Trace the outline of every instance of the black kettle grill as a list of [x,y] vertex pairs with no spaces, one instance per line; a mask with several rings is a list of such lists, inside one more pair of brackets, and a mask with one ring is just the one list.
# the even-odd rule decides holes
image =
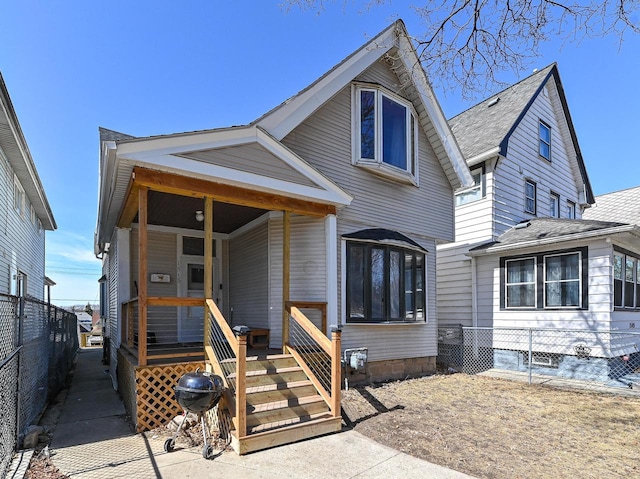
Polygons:
[[184,410],[182,422],[173,437],[165,441],[164,448],[165,452],[171,452],[174,448],[176,439],[185,422],[189,412],[197,414],[201,422],[204,441],[203,456],[206,459],[212,456],[212,447],[207,440],[207,430],[205,416],[205,412],[215,406],[221,398],[224,391],[224,384],[221,377],[207,372],[197,371],[184,374],[180,379],[175,389],[175,398],[178,403]]

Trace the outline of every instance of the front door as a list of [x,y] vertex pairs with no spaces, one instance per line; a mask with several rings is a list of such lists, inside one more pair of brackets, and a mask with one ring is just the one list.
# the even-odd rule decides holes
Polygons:
[[[185,297],[204,298],[204,280],[205,276],[204,257],[199,255],[181,254],[179,262],[180,266],[179,295]],[[200,306],[190,306],[188,307],[179,307],[178,336],[178,342],[203,342],[203,336],[205,308]],[[222,308],[222,279],[219,257],[213,257],[213,298],[218,306]]]

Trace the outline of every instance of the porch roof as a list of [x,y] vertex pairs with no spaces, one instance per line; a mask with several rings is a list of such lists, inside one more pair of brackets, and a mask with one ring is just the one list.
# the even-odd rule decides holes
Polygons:
[[[228,190],[235,188],[239,191],[254,191],[290,200],[291,204],[305,202],[338,208],[349,204],[353,199],[333,182],[258,126],[247,126],[143,138],[136,138],[102,129],[102,135],[100,195],[96,246],[109,242],[109,236],[122,215],[131,181],[137,168],[142,168],[146,171],[170,174],[173,178],[184,177],[184,188],[193,188],[193,197],[203,197],[207,182],[217,187],[208,189]],[[290,209],[283,200],[282,209]]]
[[631,235],[636,238],[635,242],[640,240],[640,226],[623,223],[602,221],[543,218],[537,218],[522,222],[508,230],[495,240],[478,246],[471,249],[468,254],[474,256],[487,255],[500,252],[512,251],[529,247],[549,245],[570,241],[591,239],[614,236]]

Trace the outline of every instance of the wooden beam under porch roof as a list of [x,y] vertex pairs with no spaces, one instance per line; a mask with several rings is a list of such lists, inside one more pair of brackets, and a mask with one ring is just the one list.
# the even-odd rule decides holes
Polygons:
[[214,201],[245,206],[267,210],[284,211],[310,216],[321,217],[336,213],[336,206],[328,204],[316,202],[269,193],[217,182],[139,167],[134,167],[125,200],[118,223],[118,227],[129,227],[133,221],[138,211],[138,198],[137,189],[143,186],[150,190],[179,195],[200,198],[210,197]]

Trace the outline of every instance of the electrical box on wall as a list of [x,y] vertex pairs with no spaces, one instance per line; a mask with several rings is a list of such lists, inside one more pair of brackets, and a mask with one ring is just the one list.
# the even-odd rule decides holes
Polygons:
[[170,281],[170,274],[152,273],[150,276],[150,281],[153,283],[169,283]]

